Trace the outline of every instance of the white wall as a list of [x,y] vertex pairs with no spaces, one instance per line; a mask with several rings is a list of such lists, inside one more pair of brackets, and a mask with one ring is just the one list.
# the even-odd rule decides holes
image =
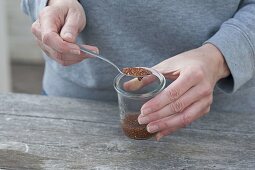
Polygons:
[[0,92],[7,92],[11,90],[10,75],[10,68],[9,59],[8,42],[7,28],[6,19],[6,15],[5,8],[6,10],[5,3],[7,1],[0,0]]
[[31,26],[32,22],[29,17],[22,12],[20,8],[20,0],[0,0],[0,92],[7,92],[11,91],[11,82],[10,65],[10,61],[22,63],[35,64],[41,64],[43,61],[40,50],[37,46],[31,32]]
[[20,0],[0,0],[1,1],[5,1],[7,6],[6,8],[7,14],[7,20],[8,26],[9,36],[10,54],[12,61],[18,62],[33,63],[42,63],[41,51],[39,49],[35,42],[31,32],[31,26],[32,22],[29,17],[24,14],[20,8]]

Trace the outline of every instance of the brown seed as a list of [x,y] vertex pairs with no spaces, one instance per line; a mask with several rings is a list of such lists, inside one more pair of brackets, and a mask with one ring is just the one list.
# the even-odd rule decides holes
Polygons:
[[131,114],[127,114],[122,121],[121,125],[123,130],[124,134],[130,138],[135,139],[146,139],[150,138],[155,134],[149,133],[146,129],[146,125],[140,125],[137,120],[140,113],[129,113]]
[[128,75],[138,77],[139,82],[144,76],[146,76],[152,74],[152,72],[146,69],[139,67],[132,67],[134,68],[130,67],[126,67],[128,68],[123,68],[122,72]]

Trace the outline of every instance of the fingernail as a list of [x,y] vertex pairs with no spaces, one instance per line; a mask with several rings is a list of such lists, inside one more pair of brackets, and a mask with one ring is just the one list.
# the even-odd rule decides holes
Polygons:
[[64,37],[69,39],[73,39],[73,35],[70,33],[68,32],[64,34]]
[[95,49],[97,50],[93,50],[93,52],[99,54],[99,49]]
[[152,111],[152,109],[150,108],[146,108],[141,110],[141,115],[145,115],[151,113]]
[[163,135],[159,133],[159,134],[156,135],[156,140],[159,141],[163,136]]
[[80,55],[80,50],[75,49],[71,49],[70,51],[71,53],[76,55]]
[[147,124],[149,121],[148,117],[138,117],[138,120],[139,124]]
[[152,125],[147,127],[147,131],[151,133],[157,132],[159,130],[159,126],[155,125]]

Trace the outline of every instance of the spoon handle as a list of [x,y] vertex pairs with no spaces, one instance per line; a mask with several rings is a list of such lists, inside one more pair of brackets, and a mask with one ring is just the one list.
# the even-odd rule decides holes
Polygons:
[[80,45],[79,46],[81,51],[85,53],[100,59],[110,64],[116,68],[119,72],[123,74],[121,70],[120,71],[119,67],[109,60],[102,56],[96,53],[85,48]]

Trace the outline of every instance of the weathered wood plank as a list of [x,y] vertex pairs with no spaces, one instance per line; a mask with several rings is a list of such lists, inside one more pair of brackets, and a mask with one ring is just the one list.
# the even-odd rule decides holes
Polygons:
[[24,116],[29,116],[46,117],[60,119],[71,119],[85,121],[108,122],[119,120],[119,111],[116,103],[107,103],[94,101],[64,98],[49,97],[41,96],[39,97],[35,95],[23,95],[19,94],[1,95],[0,93],[0,113],[4,113],[13,114]]
[[0,95],[0,168],[5,169],[150,169],[254,169],[255,165],[255,148],[254,115],[246,113],[242,115],[231,113],[211,113],[207,116],[193,124],[189,127],[163,139],[159,143],[153,140],[137,141],[129,139],[123,135],[120,129],[119,122],[118,108],[115,104],[92,101],[62,98],[43,97],[27,95],[11,95]]
[[[116,123],[119,119],[119,111],[116,103],[107,103],[95,101],[64,98],[51,97],[28,95],[16,95],[18,94],[2,95],[0,93],[0,113],[5,114],[11,114],[23,116],[44,117],[59,119],[74,120],[87,121],[107,123],[107,124]],[[192,124],[191,127],[197,129],[217,130],[222,131],[231,132],[254,133],[255,131],[255,113],[244,113],[240,114],[232,113],[220,113],[212,111],[206,116]]]
[[[59,168],[95,169],[99,167],[112,169],[126,167],[132,169],[151,169],[178,168],[190,169],[215,168],[231,167],[231,169],[252,168],[255,164],[255,135],[251,135],[220,133],[217,131],[211,131],[187,129],[181,131],[159,142],[151,140],[143,141],[138,141],[130,140],[122,135],[118,125],[100,124],[92,122],[83,122],[72,120],[67,121],[54,119],[44,118],[23,117],[8,115],[0,118],[0,160],[4,160],[8,159],[8,155],[13,152],[21,152],[22,160],[30,159],[31,154],[37,156],[42,168],[49,168],[53,165]],[[27,150],[26,146],[29,147],[28,152],[28,156],[23,152]],[[3,149],[4,145],[9,147]]]

